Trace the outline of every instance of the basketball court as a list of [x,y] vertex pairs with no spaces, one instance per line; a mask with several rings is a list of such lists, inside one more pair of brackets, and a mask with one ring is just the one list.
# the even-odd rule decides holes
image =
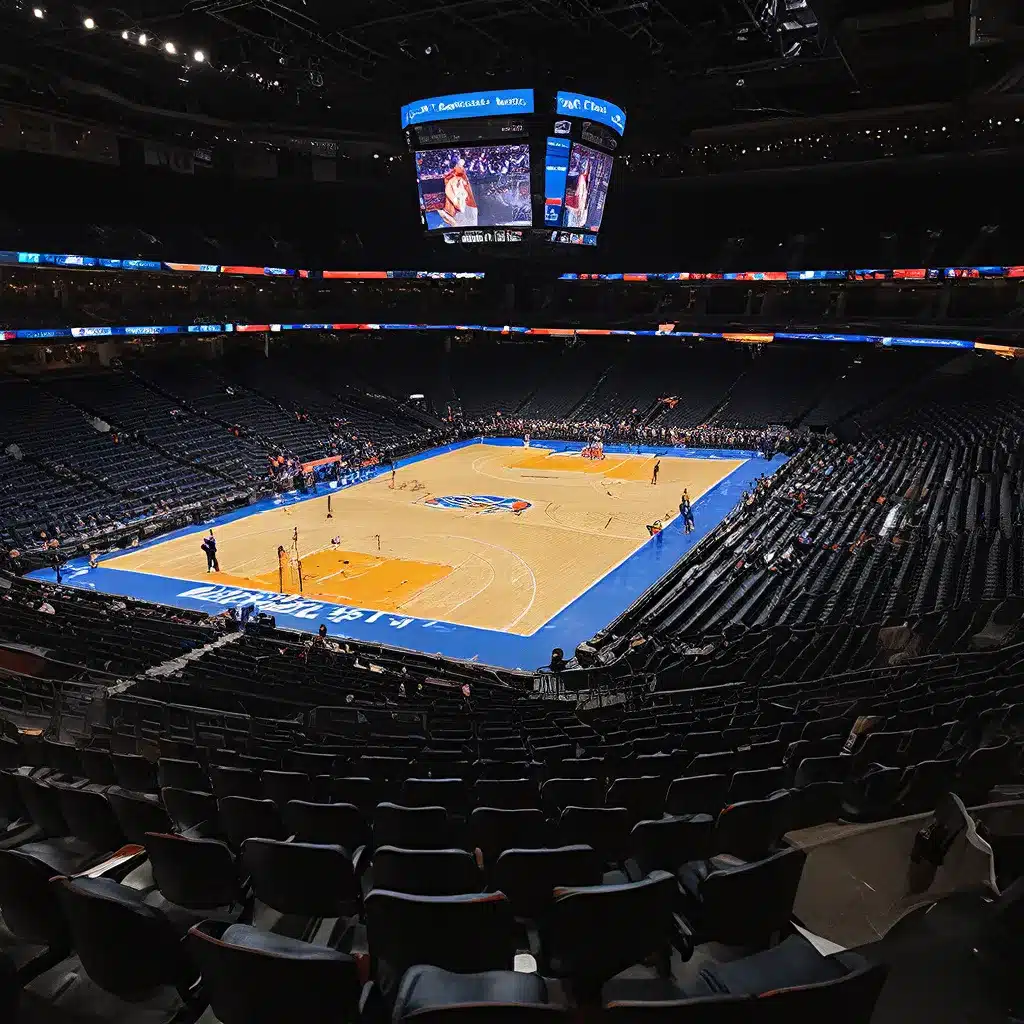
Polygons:
[[[288,495],[104,558],[97,570],[75,565],[64,572],[67,583],[188,607],[235,606],[251,603],[277,617],[279,625],[313,629],[323,620],[332,634],[383,642],[511,667],[537,667],[556,645],[569,651],[620,613],[723,517],[756,476],[778,467],[750,453],[608,449],[600,459],[584,458],[579,444],[535,441],[532,447],[501,439],[455,445],[398,463],[393,484],[390,469],[378,468],[372,478],[348,485],[321,485],[317,496]],[[212,526],[217,543],[220,572],[208,573],[201,542]],[[677,508],[685,488],[693,506],[697,530],[685,535]],[[658,484],[651,484],[654,464],[659,464]],[[515,643],[540,636],[541,643]]]

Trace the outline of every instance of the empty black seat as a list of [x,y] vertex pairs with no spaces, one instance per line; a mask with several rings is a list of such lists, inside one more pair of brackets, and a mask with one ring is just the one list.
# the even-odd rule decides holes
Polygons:
[[655,872],[643,881],[621,885],[559,888],[555,890],[553,903],[541,933],[542,973],[572,979],[574,993],[580,1002],[595,1001],[602,984],[617,973],[656,954],[667,965],[672,938],[676,885],[674,877],[666,872]]
[[869,765],[878,764],[887,767],[903,767],[906,763],[906,753],[910,739],[910,732],[902,732],[875,731],[869,733],[859,742],[852,755],[853,763],[851,774],[858,775]]
[[674,779],[669,786],[666,797],[665,812],[671,815],[709,814],[715,817],[725,805],[731,779],[727,774],[714,775],[688,776]]
[[783,765],[788,744],[785,740],[778,739],[765,742],[758,742],[752,743],[747,747],[739,749],[737,753],[739,764],[739,770],[748,771],[770,768]]
[[88,976],[100,987],[130,1001],[143,999],[166,987],[174,988],[184,999],[198,974],[188,957],[171,922],[160,910],[147,904],[144,894],[108,878],[60,877],[53,880],[72,936],[72,944]]
[[746,860],[754,860],[764,856],[775,847],[783,835],[790,829],[793,801],[790,791],[783,791],[765,799],[738,802],[723,808],[716,821],[713,845],[717,853],[729,853]]
[[562,761],[559,768],[559,774],[566,778],[597,778],[603,781],[607,776],[607,768],[603,757],[583,757],[581,758],[567,758]]
[[275,804],[270,799],[256,799],[238,796],[229,796],[218,800],[218,818],[224,835],[233,849],[238,851],[246,839],[254,837],[277,839],[285,839],[284,828]]
[[177,830],[182,832],[198,828],[206,835],[218,833],[219,825],[217,800],[211,793],[191,790],[184,790],[173,787],[166,787],[161,790],[161,797],[167,812]]
[[332,779],[330,789],[332,802],[355,805],[368,819],[372,816],[377,803],[383,798],[382,793],[384,788],[379,781],[364,777],[346,777]]
[[762,799],[779,790],[787,787],[789,779],[789,772],[783,766],[746,771],[738,771],[732,777],[727,800],[732,803],[748,800]]
[[592,886],[601,885],[603,873],[601,860],[592,848],[584,845],[548,848],[507,849],[500,854],[493,866],[491,877],[493,885],[509,898],[515,916],[535,920],[539,920],[552,902],[555,887]]
[[537,785],[532,779],[523,778],[519,779],[480,779],[473,785],[473,801],[476,807],[489,807],[507,809],[527,809],[540,807],[540,800]]
[[362,896],[351,857],[342,847],[294,842],[285,842],[263,838],[250,838],[243,843],[241,862],[246,873],[250,876],[254,893],[258,899],[282,913],[317,918],[337,918],[356,912]]
[[469,831],[471,844],[482,852],[485,864],[490,867],[503,851],[514,848],[538,848],[547,846],[551,831],[543,812],[538,809],[516,809],[477,807],[472,812],[469,819]]
[[[626,985],[614,980],[603,988],[604,1016],[609,1024],[678,1024],[681,1020],[687,1024],[755,1024],[759,1019],[754,1016],[754,1001],[752,997],[728,995],[689,997],[674,985],[667,986],[659,981],[654,984]],[[655,989],[654,995],[647,997],[645,992]]]
[[352,854],[370,842],[370,826],[360,810],[354,805],[341,803],[323,804],[304,801],[290,801],[284,806],[283,817],[286,832],[303,842],[341,845]]
[[845,952],[823,957],[802,935],[792,935],[775,947],[735,960],[709,964],[700,971],[695,991],[701,993],[755,996],[758,1002],[750,1009],[750,1021],[827,1021],[839,1024],[869,1024],[889,968],[883,963],[873,964],[857,953]]
[[117,784],[117,777],[109,751],[101,748],[83,747],[78,749],[78,756],[84,776],[93,784],[108,786]]
[[927,760],[919,763],[914,767],[906,769],[900,783],[900,789],[895,801],[895,810],[900,814],[906,815],[921,813],[934,809],[939,801],[952,787],[956,772],[956,763],[952,760]]
[[273,770],[266,770],[262,773],[263,795],[275,803],[279,811],[283,811],[284,806],[291,800],[313,801],[313,785],[309,776],[296,772],[288,772]]
[[616,778],[610,785],[605,798],[606,807],[626,807],[634,824],[638,820],[647,820],[660,817],[664,810],[665,800],[669,779],[659,776],[646,776],[642,777]]
[[212,791],[206,771],[200,763],[196,761],[165,757],[161,757],[157,762],[158,778],[161,789],[168,787],[192,791],[207,792]]
[[70,827],[63,815],[57,784],[52,785],[28,775],[16,774],[15,779],[20,797],[33,824],[37,826],[44,837],[57,837],[70,835]]
[[98,792],[61,786],[57,791],[62,814],[70,829],[70,833],[98,853],[113,852],[125,845],[126,839],[115,813],[105,795]]
[[637,822],[630,835],[630,857],[643,877],[657,869],[674,873],[685,863],[706,858],[711,855],[714,820],[709,814],[677,816]]
[[551,778],[542,784],[540,792],[542,808],[550,815],[560,813],[566,806],[599,807],[604,804],[604,786],[601,779],[593,777],[591,778]]
[[215,796],[220,800],[229,797],[241,797],[258,800],[264,797],[263,786],[259,775],[256,771],[244,768],[210,764],[210,778]]
[[849,756],[833,755],[832,756],[806,757],[800,760],[794,776],[794,787],[799,788],[818,782],[844,782],[847,778],[854,761]]
[[862,778],[848,780],[844,785],[841,804],[841,816],[844,821],[857,822],[881,821],[893,814],[904,772],[902,768],[873,765]]
[[731,776],[738,768],[739,760],[735,752],[730,750],[711,753],[701,753],[694,757],[687,766],[685,772],[686,776],[696,776],[712,774],[723,774]]
[[41,742],[41,751],[44,764],[48,767],[65,782],[69,783],[82,777],[82,770],[77,748],[72,744],[50,739],[43,738]]
[[437,897],[409,895],[374,889],[365,897],[364,906],[372,969],[386,1006],[392,1006],[402,977],[409,968],[421,964],[428,964],[461,974],[495,970],[507,970],[513,959],[516,947],[516,931],[510,904],[502,893],[494,893]]
[[971,752],[960,764],[956,786],[956,790],[968,807],[986,803],[990,792],[996,785],[1009,781],[1013,775],[1016,757],[1016,751],[1008,737],[1002,737],[989,745],[980,747]]
[[439,896],[483,892],[486,887],[484,879],[473,855],[465,850],[454,849],[432,850],[401,849],[384,845],[374,851],[372,868],[374,888],[411,894]]
[[311,1024],[341,1024],[358,1019],[359,979],[355,961],[349,954],[282,935],[260,931],[248,925],[206,921],[193,927],[188,934],[188,950],[200,968],[213,1012],[222,1024],[278,1024],[283,1020],[305,1021]]
[[124,790],[119,787],[110,787],[106,794],[120,825],[122,831],[129,843],[145,846],[144,836],[148,832],[168,833],[172,831],[173,826],[166,810],[155,798]]
[[446,849],[452,846],[452,830],[446,810],[443,806],[427,807],[408,807],[386,802],[378,805],[373,814],[373,842],[375,847],[385,845],[408,849]]
[[5,928],[24,946],[8,951],[18,961],[24,974],[29,976],[64,958],[70,950],[70,935],[65,917],[59,905],[56,890],[50,883],[58,864],[45,848],[39,849],[37,844],[29,844],[29,848],[0,850],[0,908]]
[[566,807],[559,818],[558,831],[560,841],[567,845],[587,845],[593,848],[606,863],[617,863],[623,861],[628,853],[631,824],[630,813],[626,808],[600,807]]
[[796,894],[806,857],[804,850],[788,849],[761,860],[747,863],[730,856],[720,856],[686,865],[677,874],[685,900],[683,911],[692,928],[694,944],[710,941],[742,946],[761,947],[767,945],[772,935],[788,928]]
[[396,996],[392,1020],[396,1024],[406,1021],[415,1021],[419,1024],[530,1024],[550,1021],[554,1024],[567,1015],[565,1009],[545,1002],[548,994],[545,981],[539,975],[497,970],[470,974],[446,971],[441,968],[421,964],[412,967],[404,973]]
[[364,755],[355,762],[354,768],[359,776],[375,779],[400,782],[409,776],[409,759],[404,757],[373,755]]
[[317,751],[290,751],[286,756],[286,765],[288,770],[302,773],[311,777],[324,776],[331,776],[337,773],[336,755]]
[[208,911],[218,908],[231,908],[237,905],[240,913],[243,895],[239,881],[235,859],[227,845],[214,839],[197,839],[169,834],[148,833],[145,837],[146,849],[159,893],[172,904],[194,910]]
[[112,754],[111,758],[118,785],[127,790],[146,793],[156,793],[159,787],[157,775],[157,767],[155,763],[139,755],[129,754]]
[[841,804],[843,782],[814,782],[792,792],[791,821],[791,829],[797,830],[838,820]]
[[434,806],[442,806],[451,814],[463,816],[468,812],[469,798],[465,782],[460,778],[411,778],[404,781],[403,789],[403,799],[405,806],[417,807]]

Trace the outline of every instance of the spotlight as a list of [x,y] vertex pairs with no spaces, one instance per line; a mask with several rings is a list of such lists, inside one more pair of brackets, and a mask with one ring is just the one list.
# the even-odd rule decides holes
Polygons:
[[40,7],[34,7],[32,12],[34,16],[38,19],[43,19],[45,16],[45,11]]
[[123,30],[121,34],[122,39],[127,41],[130,36],[129,30]]
[[164,48],[167,53],[172,55],[177,53],[176,47],[173,42],[167,42],[164,44]]
[[197,63],[203,63],[205,60],[205,53],[201,50],[196,50],[193,54],[193,61]]
[[88,30],[93,30],[96,26],[95,20],[91,17],[86,17],[83,22],[84,28]]
[[148,45],[148,37],[145,33],[139,34],[138,41],[139,45],[144,46]]

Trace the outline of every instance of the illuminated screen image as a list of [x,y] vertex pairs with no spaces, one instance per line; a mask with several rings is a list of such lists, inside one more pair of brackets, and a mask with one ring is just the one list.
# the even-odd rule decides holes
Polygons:
[[529,145],[523,144],[482,146],[419,151],[415,155],[421,213],[426,227],[430,231],[444,229],[470,229],[480,227],[532,227]]
[[602,221],[614,157],[574,142],[570,153],[565,195],[563,226],[588,231],[598,231]]

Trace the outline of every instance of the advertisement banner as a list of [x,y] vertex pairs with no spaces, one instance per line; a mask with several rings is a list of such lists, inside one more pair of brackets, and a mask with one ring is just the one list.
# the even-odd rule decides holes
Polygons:
[[588,119],[604,125],[617,132],[620,136],[624,134],[626,115],[622,108],[607,100],[572,92],[558,91],[556,98],[556,113],[560,116],[565,116]]
[[491,116],[530,114],[534,112],[534,94],[532,89],[506,89],[445,95],[414,101],[401,107],[401,120],[403,129],[411,125],[435,121]]

